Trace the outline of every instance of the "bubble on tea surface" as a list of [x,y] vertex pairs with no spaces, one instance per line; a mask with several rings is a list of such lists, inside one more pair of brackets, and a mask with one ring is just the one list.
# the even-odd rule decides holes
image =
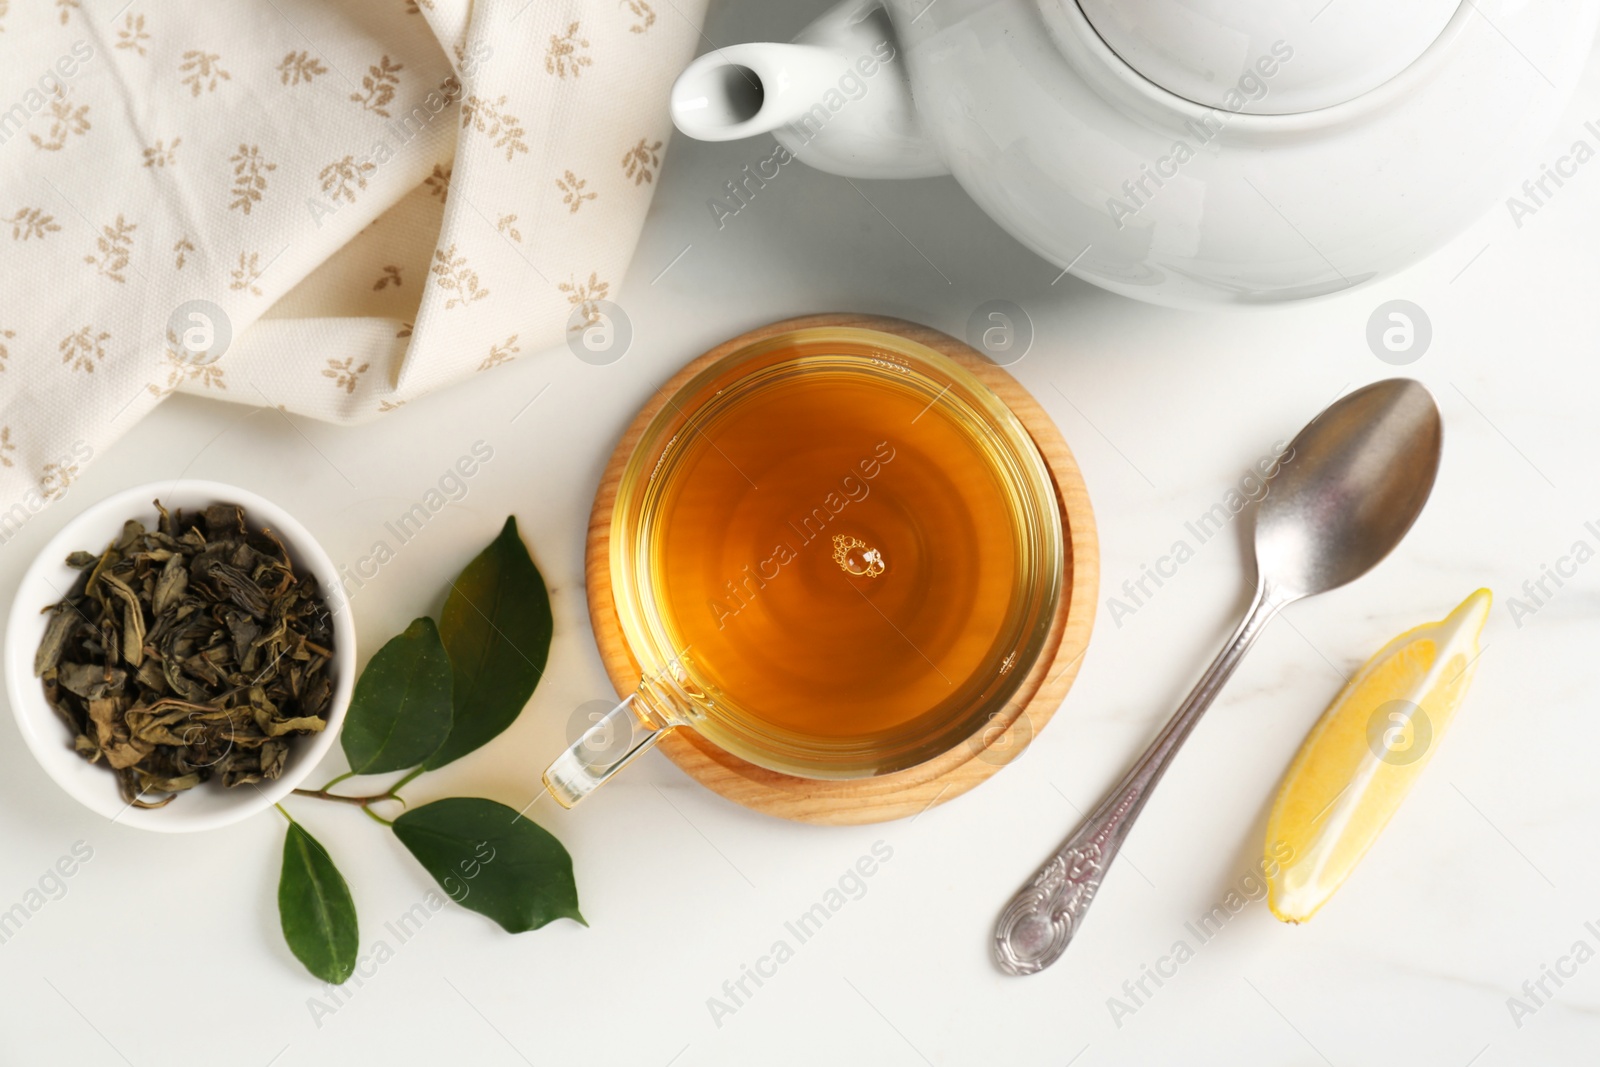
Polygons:
[[886,562],[881,551],[853,535],[835,535],[833,542],[834,546],[833,559],[847,574],[860,577],[876,577],[886,570]]

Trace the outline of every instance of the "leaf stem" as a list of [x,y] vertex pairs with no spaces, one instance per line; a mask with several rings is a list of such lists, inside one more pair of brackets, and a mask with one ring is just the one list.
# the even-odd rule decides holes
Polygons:
[[291,825],[295,825],[296,822],[293,818],[281,804],[282,803],[274,803],[274,807],[282,814]]
[[326,789],[315,790],[295,788],[293,794],[351,804],[366,808],[372,804],[387,801],[395,801],[405,805],[404,799],[390,790],[382,793],[362,796],[341,795],[330,792]]
[[372,811],[370,807],[363,805],[361,810],[370,818],[383,825],[390,827],[394,825],[392,821],[384,818]]
[[408,773],[397,782],[389,788],[388,793],[392,795],[397,794],[399,789],[422,774],[426,768],[422,766],[418,766]]
[[338,783],[342,781],[355,776],[356,772],[351,770],[337,776],[332,779],[321,788],[325,792]]

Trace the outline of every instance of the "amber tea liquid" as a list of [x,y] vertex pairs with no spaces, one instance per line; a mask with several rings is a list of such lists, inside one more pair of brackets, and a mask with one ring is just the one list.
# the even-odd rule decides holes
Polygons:
[[1016,603],[1024,579],[1014,493],[995,463],[995,441],[928,383],[887,363],[874,374],[835,365],[779,372],[723,403],[713,399],[680,430],[659,467],[647,553],[656,606],[675,651],[686,649],[698,675],[758,730],[867,745],[965,715],[1013,666],[1017,644]]

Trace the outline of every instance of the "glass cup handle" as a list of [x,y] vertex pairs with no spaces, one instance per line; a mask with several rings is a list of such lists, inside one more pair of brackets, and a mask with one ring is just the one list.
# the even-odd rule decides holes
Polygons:
[[542,780],[552,796],[565,808],[571,808],[641,754],[651,748],[675,723],[654,724],[633,710],[632,706],[639,695],[636,691],[599,719],[546,769]]

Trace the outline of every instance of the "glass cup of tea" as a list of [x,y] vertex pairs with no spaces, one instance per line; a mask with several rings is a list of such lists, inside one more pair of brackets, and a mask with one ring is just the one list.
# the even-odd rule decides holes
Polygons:
[[1011,702],[1045,650],[1063,592],[1064,538],[1060,507],[1047,466],[1020,420],[981,380],[950,358],[905,337],[854,327],[816,327],[776,334],[716,360],[685,382],[648,422],[620,472],[609,522],[606,572],[621,634],[641,679],[632,693],[597,721],[545,770],[544,782],[557,801],[569,808],[672,730],[683,729],[756,766],[807,779],[855,779],[905,771],[971,741]]

